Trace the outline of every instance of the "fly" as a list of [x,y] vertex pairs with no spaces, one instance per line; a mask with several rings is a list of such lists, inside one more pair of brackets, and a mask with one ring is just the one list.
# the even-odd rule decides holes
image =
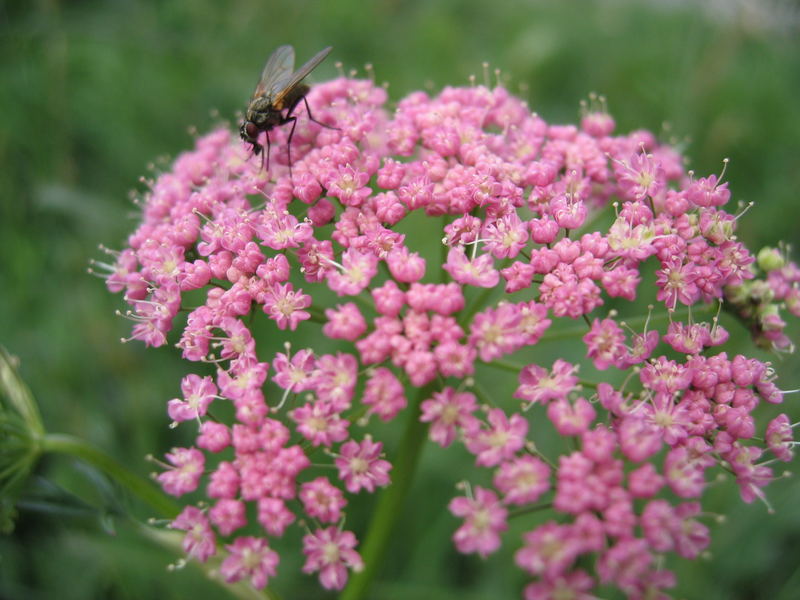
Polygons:
[[[306,97],[310,87],[302,82],[305,77],[324,60],[333,48],[327,47],[320,51],[299,69],[294,71],[295,54],[292,46],[286,45],[277,48],[268,59],[245,113],[245,117],[240,129],[240,136],[246,142],[252,145],[253,151],[257,156],[263,151],[263,145],[257,141],[261,131],[266,132],[266,168],[269,169],[270,143],[269,132],[275,127],[292,123],[287,142],[287,152],[290,177],[292,165],[291,156],[291,141],[295,130],[297,118],[292,115],[299,103],[303,102],[310,120],[328,129],[337,129],[313,119]],[[262,167],[265,160],[262,155]]]

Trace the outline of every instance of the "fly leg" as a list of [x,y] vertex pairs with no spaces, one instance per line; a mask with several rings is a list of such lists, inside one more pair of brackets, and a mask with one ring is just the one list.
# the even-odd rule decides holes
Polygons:
[[339,130],[340,128],[334,126],[328,125],[322,122],[315,119],[311,113],[309,105],[305,96],[303,96],[302,99],[304,103],[309,119],[310,120],[326,128],[334,130]]
[[291,114],[291,110],[287,115],[282,124],[285,124],[290,122],[292,123],[290,132],[287,141],[287,154],[290,179],[293,183],[292,169],[291,148],[291,143],[295,130],[297,122],[297,118],[293,116],[288,116]]
[[269,135],[269,129],[265,130],[266,138],[266,153],[262,154],[262,170],[265,170],[265,160],[266,158],[266,170],[269,170],[270,157],[271,143]]

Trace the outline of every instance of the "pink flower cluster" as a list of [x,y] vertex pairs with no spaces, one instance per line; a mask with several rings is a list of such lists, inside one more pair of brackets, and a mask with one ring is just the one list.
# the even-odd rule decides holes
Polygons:
[[[245,579],[262,589],[276,573],[280,557],[268,544],[295,522],[305,527],[303,571],[318,574],[323,587],[342,590],[350,571],[363,568],[355,534],[342,528],[349,495],[389,485],[391,470],[381,443],[359,430],[371,415],[389,422],[407,406],[408,389],[434,383],[438,390],[420,406],[431,440],[444,447],[459,442],[494,474],[452,500],[449,510],[463,521],[453,536],[458,551],[486,556],[500,548],[510,515],[548,503],[554,517],[524,534],[515,563],[533,577],[524,598],[591,598],[596,585],[615,585],[632,598],[653,597],[676,582],[659,557],[668,552],[695,559],[710,541],[699,502],[714,467],[732,472],[746,502],[762,497],[773,472],[760,461],[766,450],[783,462],[792,459],[792,427],[786,415],[776,416],[761,434],[752,413],[763,400],[775,404],[784,399],[769,364],[723,351],[729,335],[715,315],[720,304],[747,324],[761,345],[790,350],[779,308],[800,314],[800,269],[777,252],[758,260],[766,276],[760,277],[754,257],[735,237],[736,218],[723,209],[731,193],[715,176],[696,179],[684,170],[682,156],[646,131],[614,136],[614,120],[603,111],[586,113],[580,126],[550,125],[502,88],[447,88],[434,97],[416,91],[387,111],[385,91],[368,81],[341,79],[314,87],[307,99],[316,118],[338,128],[323,128],[300,115],[292,144],[292,177],[285,162],[286,131],[272,131],[272,169],[266,173],[228,129],[209,133],[153,182],[142,206],[142,221],[108,275],[108,289],[124,293],[135,322],[132,337],[154,347],[165,344],[173,327],[182,329],[176,346],[206,375],[188,374],[166,409],[173,422],[198,431],[193,445],[166,454],[170,465],[158,478],[166,493],[206,498],[187,505],[171,526],[185,532],[184,551],[200,561],[222,554],[221,575],[229,582]],[[580,380],[577,358],[520,366],[515,397],[475,398],[470,381],[478,361],[490,365],[576,322],[585,324],[586,365],[630,373],[622,386]],[[249,324],[268,318],[277,330],[306,328],[341,344],[333,354],[303,349],[259,357]],[[423,257],[414,212],[439,225],[444,252]],[[573,440],[575,451],[556,457],[534,444],[543,426]],[[663,308],[637,332],[618,316],[627,300],[634,317],[650,302]],[[331,292],[344,301],[327,305]],[[655,286],[640,286],[649,274]],[[616,310],[602,309],[613,298]]]

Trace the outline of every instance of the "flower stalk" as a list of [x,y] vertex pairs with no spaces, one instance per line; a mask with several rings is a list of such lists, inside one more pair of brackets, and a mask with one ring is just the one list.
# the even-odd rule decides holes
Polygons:
[[426,438],[427,425],[420,421],[420,403],[431,395],[436,386],[431,383],[419,389],[415,400],[409,408],[404,433],[396,453],[394,464],[392,484],[382,492],[376,504],[367,532],[362,549],[365,568],[360,572],[354,573],[341,596],[341,600],[362,600],[368,597],[369,591],[383,564],[383,558],[390,543],[398,522],[404,511],[404,504],[412,484]]

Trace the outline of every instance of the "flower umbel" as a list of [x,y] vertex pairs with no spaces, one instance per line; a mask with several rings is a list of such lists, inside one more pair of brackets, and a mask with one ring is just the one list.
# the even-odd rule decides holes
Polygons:
[[[170,421],[196,434],[193,446],[173,449],[158,482],[172,496],[204,492],[208,499],[188,505],[170,526],[186,532],[183,549],[200,562],[221,554],[221,576],[262,588],[277,574],[279,558],[269,539],[281,537],[294,524],[305,528],[303,572],[316,573],[323,588],[341,590],[364,566],[355,532],[343,528],[351,495],[391,486],[393,449],[364,429],[377,419],[390,424],[408,407],[411,388],[429,386],[434,390],[418,407],[430,439],[443,448],[463,444],[489,484],[468,486],[448,506],[462,522],[452,537],[458,551],[488,556],[504,543],[516,544],[516,564],[532,578],[523,596],[592,598],[596,585],[616,586],[630,597],[659,597],[676,582],[660,557],[666,552],[694,560],[710,542],[701,504],[711,470],[731,472],[745,502],[766,498],[765,486],[774,478],[762,455],[767,449],[780,461],[792,460],[793,439],[788,416],[775,416],[763,432],[754,415],[764,400],[775,405],[784,399],[770,364],[726,350],[728,332],[718,315],[720,305],[748,326],[759,346],[791,351],[782,308],[800,315],[800,268],[775,250],[754,255],[735,238],[737,219],[723,210],[731,191],[715,177],[695,179],[684,170],[681,155],[646,131],[614,136],[614,120],[604,111],[587,113],[580,127],[550,125],[501,87],[446,88],[435,96],[415,91],[389,110],[385,90],[368,81],[341,78],[315,87],[306,97],[316,119],[338,126],[332,130],[300,117],[293,139],[291,175],[284,155],[276,151],[266,173],[233,133],[221,128],[203,137],[151,184],[142,204],[142,222],[117,257],[106,282],[111,292],[124,292],[135,338],[157,347],[172,339],[195,368],[181,382],[181,396],[166,404]],[[583,353],[512,367],[505,359],[552,334],[583,340]],[[515,540],[504,539],[509,519],[534,510],[550,510],[552,517]],[[515,371],[513,397],[474,383],[491,366]],[[316,348],[265,350],[271,341],[302,333],[326,343]],[[436,230],[444,251],[425,254],[418,223]],[[542,426],[569,440],[554,449],[537,448]],[[273,148],[285,147],[286,131],[271,131]],[[624,383],[613,386],[601,376],[625,371]],[[636,321],[646,305],[655,305],[653,319]],[[253,331],[271,330],[273,340],[257,340]]]

